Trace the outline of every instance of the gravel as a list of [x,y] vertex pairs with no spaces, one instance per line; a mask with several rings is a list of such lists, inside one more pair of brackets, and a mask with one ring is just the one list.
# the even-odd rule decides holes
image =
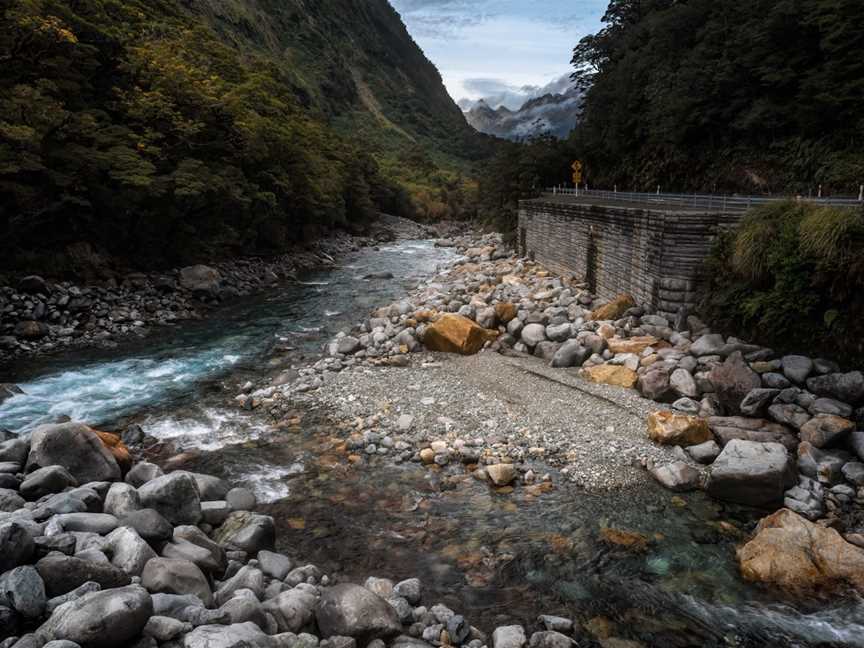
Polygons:
[[[328,410],[336,420],[355,421],[355,427],[389,436],[409,443],[418,450],[434,441],[443,441],[450,447],[458,446],[460,440],[493,454],[530,462],[534,459],[559,468],[569,481],[588,491],[596,492],[639,487],[651,479],[642,467],[648,459],[659,464],[681,458],[670,449],[653,445],[646,435],[646,416],[659,405],[643,398],[634,391],[585,381],[574,372],[551,369],[538,358],[510,357],[491,352],[466,357],[446,354],[415,354],[409,367],[399,368],[357,366],[332,376],[317,392],[303,397]],[[397,423],[404,416],[414,417],[410,431]]]

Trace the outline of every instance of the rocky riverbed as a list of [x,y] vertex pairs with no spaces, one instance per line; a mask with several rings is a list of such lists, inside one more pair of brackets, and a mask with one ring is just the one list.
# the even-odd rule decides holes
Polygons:
[[[781,512],[756,525],[755,509],[738,506],[743,495],[756,498],[788,483],[790,438],[781,452],[756,434],[778,432],[774,421],[727,415],[717,384],[697,375],[723,366],[736,351],[761,354],[745,363],[773,362],[767,353],[724,338],[715,358],[700,362],[700,338],[714,334],[699,330],[645,330],[662,322],[623,298],[609,308],[627,308],[615,319],[594,319],[594,312],[607,306],[570,278],[555,277],[529,261],[512,257],[496,237],[470,237],[440,241],[466,257],[437,276],[424,278],[405,299],[379,309],[323,346],[324,356],[306,365],[277,342],[257,370],[225,375],[214,388],[234,410],[232,443],[208,435],[206,444],[182,432],[179,418],[128,427],[124,437],[133,455],[154,462],[134,467],[115,437],[99,433],[140,503],[168,520],[170,535],[155,543],[136,532],[156,557],[123,528],[136,526],[115,510],[115,497],[134,502],[132,490],[75,478],[75,462],[59,454],[44,474],[30,458],[38,427],[25,424],[52,416],[16,405],[16,423],[34,436],[3,442],[0,451],[13,454],[4,477],[10,505],[0,524],[19,520],[34,533],[34,553],[7,572],[33,564],[49,597],[35,538],[73,533],[76,543],[57,550],[87,563],[114,564],[120,539],[149,557],[138,574],[107,588],[111,602],[137,585],[134,599],[154,606],[135,637],[114,645],[83,636],[79,645],[245,646],[375,644],[506,646],[749,646],[860,645],[862,610],[813,597],[858,585],[860,551],[853,545],[857,503],[848,501],[814,523],[792,512]],[[175,546],[184,542],[225,550],[226,567],[190,553],[178,557],[198,567],[212,597],[195,578],[165,587],[190,589],[202,603],[183,598],[190,616],[157,608],[166,592],[146,567],[151,560],[177,559]],[[350,614],[397,616],[400,634],[371,635],[361,628],[334,635],[319,612],[333,584],[355,583],[351,597],[373,606],[359,611],[341,599],[334,606]],[[8,595],[4,606],[25,646],[45,644],[54,627],[68,628],[95,618],[93,605],[63,621],[47,603],[40,616],[25,616]],[[671,387],[675,371],[689,367],[688,355],[697,363],[689,372],[700,391],[687,398],[700,406],[701,417]],[[668,370],[670,387],[659,405],[647,390],[649,369]],[[86,510],[42,511],[48,503],[77,497],[84,488]],[[251,489],[275,474],[285,488],[258,502]],[[170,484],[170,509],[160,510],[151,493],[164,480]],[[195,510],[192,481],[197,489],[201,518],[174,523],[171,512]],[[268,544],[254,552],[237,544],[260,528]],[[286,575],[267,571],[273,549],[292,564]],[[68,524],[93,524],[84,532],[63,526],[68,512],[98,515]],[[365,267],[346,287],[386,280]],[[401,591],[420,576],[423,597],[417,605]],[[282,630],[280,613],[305,620],[296,630]],[[157,635],[162,620],[154,617],[175,617],[174,635]],[[220,614],[243,598],[249,617]],[[240,590],[218,594],[241,572]],[[772,584],[765,591],[746,586],[745,578]],[[723,438],[729,427],[755,437]],[[428,252],[417,247],[400,250],[407,256]],[[51,479],[50,492],[38,490],[42,478]],[[89,542],[77,547],[79,533],[90,533]],[[686,491],[704,488],[720,499]],[[739,452],[736,441],[757,443]],[[232,482],[247,487],[230,495]],[[160,362],[146,371],[163,374]]]
[[[530,469],[530,460],[542,458],[561,468],[561,474],[588,490],[632,487],[649,476],[674,493],[703,489],[719,500],[760,508],[785,506],[790,512],[763,524],[750,548],[762,546],[755,558],[746,548],[739,553],[744,577],[788,589],[860,587],[858,566],[836,573],[811,556],[837,550],[864,559],[861,506],[864,501],[864,432],[856,430],[864,417],[864,376],[860,371],[842,372],[834,361],[798,355],[779,356],[772,350],[714,332],[696,317],[683,312],[673,322],[637,304],[626,294],[606,304],[574,278],[555,276],[529,260],[515,258],[492,236],[482,239],[456,241],[468,258],[445,273],[427,282],[407,299],[376,310],[356,330],[340,333],[326,348],[327,356],[288,383],[252,390],[237,397],[246,407],[267,409],[275,418],[302,393],[339,413],[350,461],[359,462],[383,456],[440,467],[453,463],[471,466],[476,478],[502,488],[549,478]],[[821,543],[808,541],[818,528],[829,530]],[[454,352],[471,357],[459,360],[427,351]],[[574,399],[573,389],[590,396]],[[779,568],[771,560],[789,561]]]
[[132,463],[128,448],[117,438],[77,422],[38,427],[28,440],[16,438],[0,442],[0,540],[4,549],[0,564],[0,646],[66,648],[97,646],[214,648],[339,647],[395,645],[413,647],[435,645],[498,646],[572,646],[573,621],[557,617],[541,617],[541,629],[528,637],[522,626],[501,626],[489,637],[447,606],[425,601],[422,582],[414,578],[396,582],[370,576],[363,585],[336,582],[314,565],[273,551],[276,540],[274,518],[254,512],[257,500],[251,491],[206,474],[176,471],[165,474],[155,463]]
[[125,339],[147,336],[154,328],[200,319],[215,308],[230,301],[295,280],[299,274],[316,268],[331,267],[343,256],[364,246],[372,246],[403,238],[427,238],[433,230],[404,219],[382,214],[367,237],[338,234],[274,258],[252,257],[172,269],[160,272],[119,272],[106,267],[101,269],[102,278],[83,283],[72,280],[53,281],[36,274],[16,277],[0,277],[0,364],[20,357],[78,347],[98,346],[110,348]]

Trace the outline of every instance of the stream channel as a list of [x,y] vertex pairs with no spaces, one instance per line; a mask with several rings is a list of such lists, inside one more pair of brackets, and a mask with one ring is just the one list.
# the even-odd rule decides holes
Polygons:
[[[332,573],[356,579],[371,575],[396,579],[418,576],[424,584],[424,603],[443,602],[488,633],[497,625],[519,622],[537,630],[537,614],[557,614],[575,618],[596,637],[613,636],[636,640],[647,646],[864,646],[864,603],[859,600],[781,600],[777,594],[741,582],[733,554],[742,537],[734,529],[751,529],[757,513],[725,507],[699,494],[675,499],[657,486],[633,492],[592,495],[573,490],[550,466],[534,465],[536,473],[551,472],[556,489],[521,488],[500,493],[455,469],[438,472],[412,463],[397,465],[386,458],[347,468],[324,412],[297,412],[293,424],[276,427],[229,402],[241,383],[317,357],[326,339],[362,320],[373,308],[393,302],[458,258],[453,249],[435,247],[432,241],[402,241],[375,249],[366,248],[343,259],[337,268],[309,273],[301,281],[225,305],[201,321],[155,331],[149,337],[108,350],[77,351],[19,362],[0,370],[0,382],[16,382],[26,393],[0,404],[0,427],[22,434],[64,415],[110,431],[139,422],[148,434],[191,454],[186,468],[216,474],[255,490],[264,511],[276,517],[279,549]],[[603,543],[597,533],[606,526],[641,533],[652,542],[644,551],[623,550]],[[365,280],[367,274],[388,272],[394,278]]]

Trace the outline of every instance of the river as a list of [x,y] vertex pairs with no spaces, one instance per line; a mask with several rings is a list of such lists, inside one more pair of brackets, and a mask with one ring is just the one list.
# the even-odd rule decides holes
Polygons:
[[[202,321],[164,329],[113,350],[81,351],[16,363],[0,380],[18,383],[26,393],[0,404],[0,426],[23,434],[62,415],[114,430],[136,421],[157,438],[172,441],[177,450],[196,450],[190,466],[254,488],[265,509],[277,519],[281,548],[333,572],[357,579],[369,575],[396,578],[419,576],[428,592],[486,630],[514,620],[532,626],[538,612],[577,617],[596,635],[625,636],[651,646],[864,646],[864,605],[854,599],[840,606],[820,601],[782,601],[769,592],[743,584],[736,571],[734,550],[741,537],[730,530],[750,526],[755,513],[722,506],[699,494],[674,500],[658,487],[635,493],[591,495],[563,487],[547,492],[525,489],[499,493],[457,471],[435,472],[413,464],[397,466],[382,460],[357,469],[346,469],[335,452],[334,434],[322,412],[300,412],[294,426],[276,428],[228,402],[248,378],[286,370],[316,355],[327,338],[361,320],[372,308],[392,302],[456,257],[454,250],[434,247],[431,241],[407,241],[353,253],[334,269],[310,273],[302,281],[229,304]],[[597,530],[607,525],[644,534],[652,543],[644,552],[615,549],[598,540]],[[367,274],[388,272],[393,279],[363,279]]]

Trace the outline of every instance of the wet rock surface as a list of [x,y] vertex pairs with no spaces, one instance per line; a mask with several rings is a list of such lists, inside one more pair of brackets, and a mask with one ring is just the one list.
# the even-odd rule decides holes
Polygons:
[[[523,525],[515,507],[541,506],[545,492],[571,485],[599,497],[647,491],[656,480],[671,491],[684,492],[719,483],[745,505],[759,505],[766,492],[778,497],[775,476],[783,474],[778,496],[824,524],[827,519],[843,530],[834,549],[845,551],[856,541],[857,480],[863,480],[854,432],[820,424],[804,442],[798,431],[817,417],[846,415],[853,405],[836,398],[841,391],[854,392],[854,376],[806,391],[817,366],[833,367],[816,362],[803,379],[795,361],[772,361],[768,352],[709,331],[694,318],[676,326],[622,298],[613,320],[594,319],[601,301],[574,280],[558,278],[526,260],[513,259],[489,237],[451,274],[422,284],[411,298],[376,310],[357,330],[344,331],[324,347],[326,357],[295,370],[293,379],[243,388],[242,410],[266,414],[292,435],[299,409],[328,411],[332,456],[321,455],[333,481],[347,480],[345,470],[377,470],[395,464],[426,475],[435,495],[414,499],[407,492],[382,496],[373,506],[398,508],[426,519],[427,535],[401,537],[404,529],[388,529],[390,543],[431,543],[429,536],[457,536],[444,514],[429,516],[430,499],[446,499],[480,483],[505,515],[495,517],[500,540],[491,546],[468,543],[450,555],[478,591],[495,580],[487,574],[510,569],[531,580],[542,561],[514,570],[515,545],[538,532]],[[308,563],[278,538],[285,532],[310,536],[306,551],[330,533],[284,508],[276,518],[255,510],[256,498],[206,475],[175,470],[191,459],[177,456],[156,469],[152,464],[121,468],[130,489],[98,485],[82,500],[58,491],[40,497],[67,496],[63,502],[41,503],[40,521],[56,537],[72,533],[72,545],[42,541],[42,528],[0,520],[15,551],[5,557],[7,571],[35,561],[38,546],[80,562],[59,563],[57,554],[42,555],[46,598],[59,590],[76,602],[93,586],[109,592],[144,586],[154,608],[135,638],[183,646],[352,646],[373,639],[386,645],[555,646],[634,645],[641,632],[594,614],[578,622],[545,614],[536,625],[513,626],[504,613],[483,633],[453,609],[426,599],[419,580],[354,579],[361,596],[336,606],[338,622],[325,632],[317,615],[321,602],[351,568],[321,569]],[[644,507],[660,529],[674,515],[690,515],[687,544],[703,547],[746,539],[747,523],[724,520],[734,508],[715,508],[704,518],[688,513],[703,500],[671,495]],[[671,568],[662,533],[608,532],[609,546],[642,579],[666,578]],[[455,313],[492,332],[476,355],[458,357],[424,350],[425,331],[446,313]],[[649,414],[666,411],[708,422],[687,448],[654,445],[646,429]],[[563,523],[559,532],[544,536],[545,561],[557,567],[560,556],[608,565],[606,555],[592,556],[582,529]],[[797,483],[767,458],[734,452],[741,442],[766,445],[774,442],[803,466]],[[635,374],[634,389],[584,380],[578,369]],[[29,448],[0,448],[15,469],[5,474],[24,475]],[[39,628],[33,619],[9,607],[16,637]],[[571,575],[576,598],[589,598],[595,583],[578,573]],[[367,494],[329,490],[332,507]],[[57,596],[47,601],[39,622],[63,607]],[[756,419],[746,415],[747,399],[758,389],[772,390],[750,398]],[[38,597],[28,596],[21,609],[39,610]],[[17,512],[27,500],[9,497],[7,506]],[[157,569],[166,561],[183,562],[183,569]],[[48,481],[46,490],[76,487]],[[569,344],[573,351],[562,361],[559,352]],[[713,369],[732,366],[727,378]],[[721,645],[714,635],[700,645]],[[645,631],[643,646],[657,636]],[[355,559],[373,547],[359,546]]]

